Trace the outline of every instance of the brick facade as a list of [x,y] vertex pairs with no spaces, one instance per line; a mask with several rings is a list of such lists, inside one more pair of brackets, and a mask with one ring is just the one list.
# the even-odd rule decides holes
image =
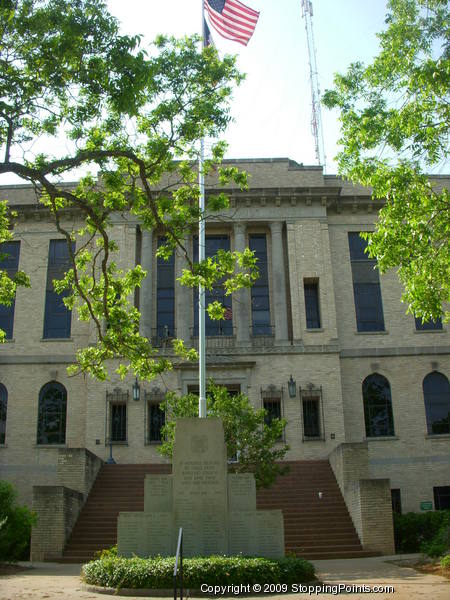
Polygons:
[[[373,499],[386,503],[389,487],[401,489],[403,509],[419,511],[422,501],[433,501],[433,487],[450,485],[450,435],[428,435],[422,388],[423,378],[435,370],[450,378],[450,335],[446,325],[439,331],[416,332],[414,320],[400,301],[401,288],[394,271],[379,278],[386,331],[357,333],[347,232],[371,230],[380,204],[372,202],[369,191],[323,174],[320,167],[305,167],[284,159],[235,161],[251,174],[249,191],[243,192],[231,187],[231,206],[218,224],[209,224],[207,233],[228,233],[232,250],[239,236],[264,232],[267,242],[271,323],[276,327],[271,336],[251,336],[246,332],[208,339],[207,375],[215,378],[217,382],[238,385],[255,406],[262,406],[262,391],[272,385],[279,391],[283,416],[287,417],[286,440],[290,447],[287,459],[327,458],[340,444],[363,444],[367,457],[367,472],[360,475],[353,496],[357,497],[364,522],[370,523]],[[155,445],[146,443],[147,410],[143,394],[156,386],[184,393],[197,381],[196,367],[180,365],[161,379],[141,384],[141,400],[135,403],[131,397],[132,378],[120,382],[113,374],[109,382],[98,382],[82,377],[68,378],[65,368],[74,360],[76,349],[95,340],[91,329],[72,315],[71,338],[63,340],[43,340],[44,304],[49,240],[59,238],[45,210],[37,204],[33,191],[28,186],[11,186],[0,190],[19,213],[14,236],[21,243],[19,268],[30,274],[32,288],[19,290],[16,301],[13,339],[0,346],[0,382],[9,390],[5,445],[0,446],[0,477],[10,480],[18,487],[22,501],[32,504],[32,486],[59,485],[85,493],[85,489],[74,487],[71,478],[77,467],[70,466],[72,448],[85,448],[103,460],[109,455],[107,393],[117,388],[130,394],[127,404],[127,442],[113,446],[114,459],[119,463],[162,462]],[[49,381],[59,381],[67,389],[66,468],[60,463],[59,447],[36,444],[39,391]],[[395,436],[366,438],[361,382],[373,372],[385,376],[390,384]],[[142,247],[149,275],[140,292],[144,327],[156,331],[156,257],[157,231],[144,236]],[[321,390],[320,411],[321,439],[305,439],[300,389],[310,385]],[[137,222],[130,216],[117,215],[114,219],[114,235],[121,247],[119,266],[135,264]],[[175,329],[190,337],[193,325],[193,294],[176,284]],[[306,324],[304,282],[318,282],[321,328],[308,329]],[[232,319],[252,325],[248,293],[245,315],[235,302]],[[291,374],[298,384],[295,398],[289,398],[287,383]],[[286,289],[277,289],[273,284],[277,273],[283,272]],[[76,211],[66,214],[66,223],[77,223]],[[438,185],[447,185],[446,177],[435,178]],[[176,269],[183,267],[181,257],[176,257]],[[360,537],[369,535],[360,523]],[[370,477],[385,483],[366,483]]]

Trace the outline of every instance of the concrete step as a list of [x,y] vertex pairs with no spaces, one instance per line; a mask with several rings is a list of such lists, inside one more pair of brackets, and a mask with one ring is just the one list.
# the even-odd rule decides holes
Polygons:
[[[363,552],[330,466],[326,460],[314,461],[291,461],[287,463],[290,468],[289,473],[279,478],[271,489],[257,491],[257,508],[262,509],[281,508],[284,516],[286,550],[311,558],[340,558],[369,555]],[[104,465],[101,470],[69,539],[62,561],[75,563],[90,560],[95,552],[113,545],[117,539],[117,519],[119,511],[142,511],[144,506],[144,480],[146,474],[171,473],[171,464],[148,465]],[[317,498],[320,490],[323,495],[322,499]]]

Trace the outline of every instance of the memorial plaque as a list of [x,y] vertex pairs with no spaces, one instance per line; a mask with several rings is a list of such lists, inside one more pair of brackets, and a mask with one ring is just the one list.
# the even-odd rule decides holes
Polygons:
[[144,489],[144,512],[172,512],[173,507],[172,494],[172,475],[157,475],[149,474],[145,476]]
[[282,510],[262,510],[256,512],[256,527],[258,542],[258,555],[263,557],[272,558],[280,558],[284,556],[284,526]]
[[228,506],[230,512],[239,511],[256,511],[256,486],[254,476],[252,473],[244,473],[240,474],[228,474]]
[[153,556],[158,555],[167,556],[174,555],[176,551],[174,547],[173,520],[172,512],[154,512],[152,513],[145,513],[145,518],[147,541],[147,556]]
[[229,551],[230,555],[236,555],[241,553],[245,556],[258,556],[258,542],[256,516],[256,511],[241,511],[237,512],[230,512],[229,517]]
[[283,517],[280,510],[256,511],[256,488],[253,474],[227,474],[227,460],[222,421],[216,418],[205,419],[181,418],[177,422],[173,456],[173,475],[146,475],[144,486],[144,512],[121,512],[118,519],[118,552],[120,556],[130,557],[134,555],[145,557],[160,554],[164,556],[175,555],[179,527],[183,528],[183,556],[237,555],[258,556],[277,558],[284,556],[284,530]]
[[145,513],[141,512],[119,512],[117,529],[118,551],[118,556],[131,557],[134,555],[141,556],[148,556],[148,540]]
[[222,422],[215,418],[202,419],[182,418],[177,420],[173,457],[173,493],[176,530],[183,526],[184,548],[186,556],[221,554],[228,554],[228,528],[227,473],[226,450]]

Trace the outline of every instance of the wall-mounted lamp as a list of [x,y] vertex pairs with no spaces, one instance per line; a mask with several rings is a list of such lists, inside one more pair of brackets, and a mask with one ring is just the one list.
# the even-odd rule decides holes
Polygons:
[[289,397],[291,398],[295,398],[296,396],[296,382],[297,381],[293,380],[292,373],[288,382],[288,387]]
[[138,401],[140,400],[140,386],[138,380],[137,376],[133,384],[132,388],[132,392],[133,400]]

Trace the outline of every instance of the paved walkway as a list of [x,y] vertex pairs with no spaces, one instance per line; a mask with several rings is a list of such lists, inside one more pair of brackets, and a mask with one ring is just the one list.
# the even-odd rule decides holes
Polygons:
[[[438,576],[419,573],[410,568],[398,566],[389,561],[412,557],[413,555],[398,556],[339,560],[314,561],[319,579],[330,587],[325,591],[306,591],[302,593],[272,594],[272,599],[298,600],[311,596],[325,599],[336,597],[339,584],[376,586],[394,586],[394,592],[382,593],[350,593],[347,587],[347,596],[355,600],[372,597],[396,600],[450,600],[450,581]],[[51,563],[22,563],[29,568],[15,574],[0,577],[0,600],[38,600],[42,599],[59,600],[104,600],[115,597],[93,592],[85,588],[81,582],[79,576],[81,565],[66,565]],[[247,600],[257,600],[261,595],[246,596]],[[222,597],[210,595],[211,599]],[[128,597],[137,600],[138,596]]]

